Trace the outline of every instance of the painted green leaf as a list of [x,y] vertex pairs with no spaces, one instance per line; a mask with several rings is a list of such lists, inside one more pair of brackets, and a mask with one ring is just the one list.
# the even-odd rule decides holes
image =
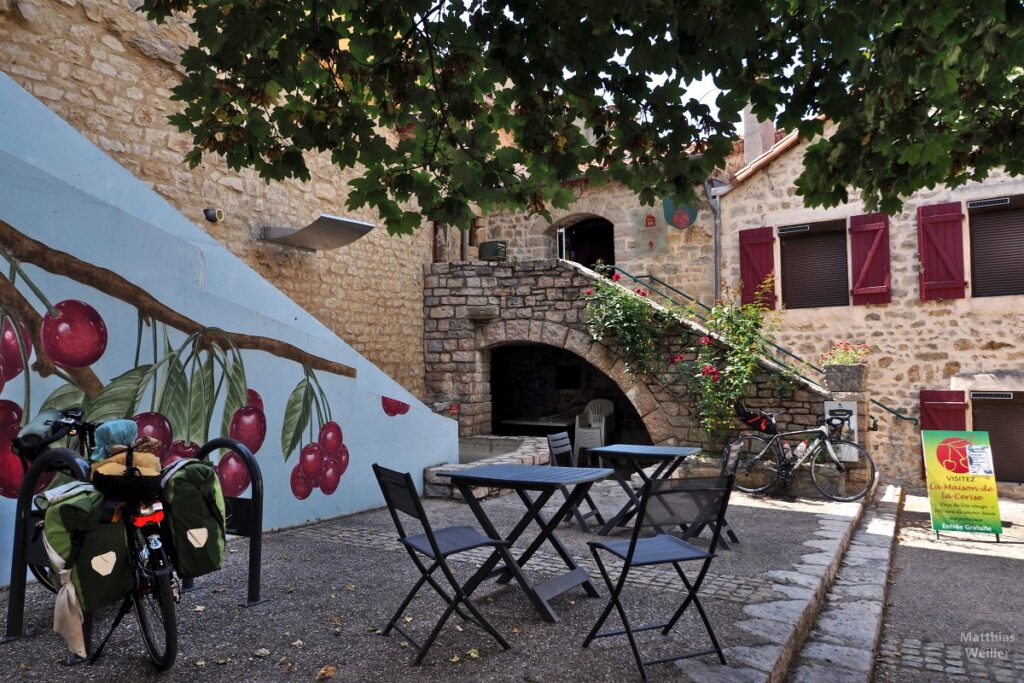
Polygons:
[[73,384],[67,383],[53,391],[44,401],[40,407],[40,412],[49,409],[63,410],[71,407],[83,405],[85,399],[85,395],[83,391]]
[[116,377],[97,394],[88,401],[85,410],[85,418],[92,422],[102,422],[119,419],[130,418],[140,384],[152,366],[147,364],[132,369]]
[[158,394],[157,411],[162,414],[170,421],[174,440],[181,440],[187,437],[188,412],[187,408],[188,394],[188,381],[178,353],[172,352],[173,357],[164,364],[164,374]]
[[247,396],[247,382],[243,363],[239,360],[235,361],[228,354],[225,360],[225,369],[226,391],[221,424],[221,435],[227,437],[230,429],[230,424],[235,412],[246,404]]
[[129,417],[138,412],[138,407],[142,402],[147,389],[157,373],[158,369],[158,364],[152,364],[140,380],[137,390],[128,414]]
[[304,377],[298,384],[291,394],[286,404],[281,436],[282,451],[286,462],[299,443],[308,423],[312,394],[308,380]]
[[206,360],[196,364],[193,370],[189,391],[190,395],[188,403],[188,438],[200,445],[204,444],[208,439],[209,425],[215,401],[214,378],[214,359],[212,354],[207,354]]

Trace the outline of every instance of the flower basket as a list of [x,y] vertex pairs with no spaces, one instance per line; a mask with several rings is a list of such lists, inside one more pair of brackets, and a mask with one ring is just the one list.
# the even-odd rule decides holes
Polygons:
[[832,392],[863,392],[866,386],[867,374],[867,366],[863,364],[830,364],[824,366],[826,387]]

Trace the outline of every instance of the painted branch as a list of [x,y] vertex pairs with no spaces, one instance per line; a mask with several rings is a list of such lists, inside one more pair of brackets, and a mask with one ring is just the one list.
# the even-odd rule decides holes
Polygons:
[[[30,263],[52,273],[68,277],[136,307],[144,317],[162,322],[186,334],[201,332],[205,326],[167,307],[143,289],[131,283],[113,271],[85,262],[67,253],[54,249],[28,237],[0,219],[0,245],[11,256],[26,263]],[[356,377],[356,370],[352,367],[311,354],[289,343],[260,336],[228,332],[239,349],[263,351],[320,370],[347,377]]]
[[[31,367],[41,376],[46,377],[53,375],[55,371],[54,364],[46,355],[41,342],[41,333],[42,317],[8,279],[0,276],[0,305],[14,317],[23,322],[29,331],[37,359]],[[66,369],[65,371],[73,380],[75,385],[82,389],[87,396],[95,396],[103,387],[103,382],[88,368]]]

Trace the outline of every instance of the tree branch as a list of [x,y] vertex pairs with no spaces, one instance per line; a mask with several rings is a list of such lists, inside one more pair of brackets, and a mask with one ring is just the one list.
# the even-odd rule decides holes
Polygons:
[[[202,333],[207,327],[171,309],[141,288],[131,283],[113,271],[87,263],[67,253],[49,247],[25,235],[0,219],[0,246],[18,260],[35,265],[49,272],[70,278],[136,307],[143,316],[162,322],[186,334]],[[354,378],[357,371],[352,367],[311,354],[287,342],[260,336],[228,332],[238,349],[263,351],[279,357],[291,360],[314,369]],[[36,347],[40,349],[38,333],[39,316],[22,296],[22,301],[35,316],[36,328],[32,332]],[[12,306],[12,310],[18,311],[26,321],[31,318],[23,309]],[[52,362],[48,368],[52,375]],[[88,392],[85,386],[78,385]]]

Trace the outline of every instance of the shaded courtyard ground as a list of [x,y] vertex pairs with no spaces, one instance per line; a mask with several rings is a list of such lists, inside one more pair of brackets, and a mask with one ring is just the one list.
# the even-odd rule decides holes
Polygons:
[[[891,572],[882,639],[877,660],[876,680],[925,682],[993,680],[1007,683],[1024,680],[1024,502],[1000,500],[1004,531],[1000,544],[989,534],[942,533],[937,540],[931,528],[927,498],[923,495],[907,495]],[[982,642],[973,642],[976,634]]]
[[[164,676],[154,673],[144,653],[134,620],[125,620],[97,665],[67,668],[60,664],[65,652],[61,638],[49,632],[53,598],[39,587],[30,587],[25,624],[42,632],[40,636],[1,646],[0,677],[28,680],[309,680],[324,666],[338,667],[334,680],[615,681],[639,679],[625,638],[601,639],[585,651],[579,645],[606,602],[604,598],[588,598],[579,587],[553,601],[561,620],[557,625],[543,621],[517,586],[487,582],[475,593],[476,602],[513,646],[504,652],[489,636],[453,617],[419,669],[410,667],[414,652],[397,633],[385,638],[378,632],[419,574],[398,544],[387,510],[381,509],[265,535],[263,592],[268,601],[249,609],[238,606],[244,595],[247,540],[232,540],[225,570],[205,580],[179,604],[180,652],[176,666]],[[712,621],[732,663],[761,658],[770,640],[757,631],[773,624],[768,606],[801,607],[811,591],[772,577],[793,574],[800,583],[813,577],[800,573],[801,557],[819,552],[814,545],[850,526],[856,505],[752,498],[736,493],[728,518],[743,542],[716,558],[702,596]],[[640,571],[627,587],[624,601],[636,625],[667,617],[683,599],[678,579],[669,568]],[[647,658],[707,647],[708,641],[696,613],[686,615],[668,639],[651,632],[640,637]],[[423,638],[442,610],[442,602],[426,588],[410,607],[408,629]],[[435,525],[476,524],[468,507],[452,501],[427,500],[427,512]],[[595,537],[563,524],[558,536],[589,571],[603,596],[607,593],[592,565],[586,541]],[[485,501],[485,509],[501,530],[511,527],[521,517],[522,503],[512,495]],[[548,545],[527,567],[535,577],[560,565],[552,549]],[[611,512],[623,501],[606,481],[595,490],[602,509]],[[682,672],[671,664],[651,668],[655,680],[686,680]],[[469,576],[481,557],[471,554],[456,566],[461,577]],[[109,609],[100,618],[97,633],[101,635],[112,616]],[[717,669],[714,656],[703,659]],[[613,616],[606,627],[619,628]]]

